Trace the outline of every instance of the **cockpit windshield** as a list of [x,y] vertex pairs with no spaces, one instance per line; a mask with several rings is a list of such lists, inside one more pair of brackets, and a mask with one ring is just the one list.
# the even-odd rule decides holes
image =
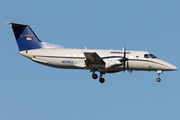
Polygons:
[[148,54],[152,57],[150,58],[158,58],[154,55],[152,54]]
[[158,58],[152,54],[144,54],[144,58]]

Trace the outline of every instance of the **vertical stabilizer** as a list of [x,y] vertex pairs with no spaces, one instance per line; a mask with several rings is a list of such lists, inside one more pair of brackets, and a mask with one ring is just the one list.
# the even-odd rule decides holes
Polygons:
[[28,25],[25,25],[13,23],[8,23],[10,27],[11,26],[12,27],[17,43],[20,51],[35,49],[43,48],[41,46],[41,42],[36,35]]

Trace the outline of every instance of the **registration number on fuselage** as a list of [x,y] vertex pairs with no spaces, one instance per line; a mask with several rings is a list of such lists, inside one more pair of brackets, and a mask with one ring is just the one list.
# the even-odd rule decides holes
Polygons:
[[62,63],[71,64],[73,64],[73,61],[69,60],[62,60]]

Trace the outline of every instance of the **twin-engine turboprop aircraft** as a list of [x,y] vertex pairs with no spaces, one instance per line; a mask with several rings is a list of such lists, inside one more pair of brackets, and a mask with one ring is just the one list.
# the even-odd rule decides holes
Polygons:
[[20,54],[30,59],[35,62],[45,65],[58,68],[75,69],[79,69],[90,70],[92,73],[92,77],[97,80],[98,76],[95,72],[100,72],[100,76],[99,79],[100,83],[104,83],[106,81],[105,80],[102,76],[106,73],[114,73],[127,70],[130,71],[136,70],[137,71],[157,71],[158,75],[157,82],[161,82],[160,75],[164,71],[168,71],[177,70],[177,67],[176,67],[169,63],[159,59],[155,56],[154,55],[144,51],[126,51],[126,47],[122,50],[104,50],[82,49],[74,49],[68,48],[61,46],[56,45],[47,43],[40,41],[36,35],[28,25],[25,25],[13,23],[7,23],[8,25],[12,27],[19,49],[19,54]]

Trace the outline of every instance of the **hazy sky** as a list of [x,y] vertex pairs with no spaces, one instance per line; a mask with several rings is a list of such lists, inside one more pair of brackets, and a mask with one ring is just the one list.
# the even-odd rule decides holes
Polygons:
[[0,2],[0,41],[1,45],[0,50],[0,71],[1,75],[0,84],[0,119],[3,120],[111,120],[180,120],[180,74],[179,70],[170,72],[164,72],[161,76],[162,81],[159,83],[155,82],[158,75],[156,72],[148,72],[134,71],[133,73],[123,72],[105,75],[106,82],[102,84],[97,80],[92,79],[92,74],[87,70],[73,70],[52,68],[35,63],[28,59],[18,54],[18,49],[12,29],[3,22],[11,22],[24,24],[28,24],[42,41],[72,48],[79,48],[84,49],[86,47],[90,49],[122,49],[125,45],[128,50],[140,50],[147,51],[168,62],[180,68],[179,60],[180,42],[180,1],[176,0],[93,0],[46,0],[42,1],[36,0],[27,1],[21,0],[5,0]]

